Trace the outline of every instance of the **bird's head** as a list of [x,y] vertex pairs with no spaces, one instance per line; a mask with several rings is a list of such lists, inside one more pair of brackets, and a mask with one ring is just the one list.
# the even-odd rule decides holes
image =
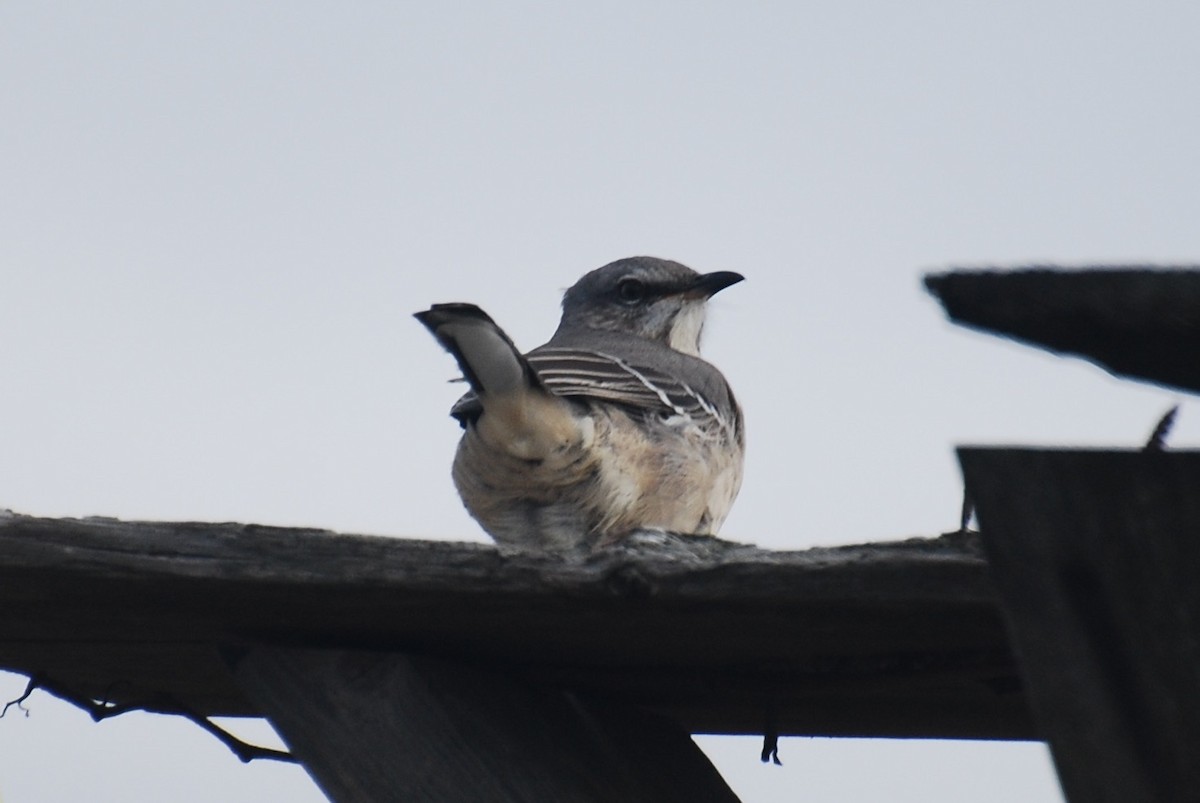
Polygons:
[[563,314],[559,330],[582,328],[623,332],[658,341],[683,353],[698,355],[700,338],[705,318],[705,304],[712,295],[744,279],[740,274],[726,271],[701,274],[677,262],[649,257],[632,257],[613,262],[586,274],[564,294]]

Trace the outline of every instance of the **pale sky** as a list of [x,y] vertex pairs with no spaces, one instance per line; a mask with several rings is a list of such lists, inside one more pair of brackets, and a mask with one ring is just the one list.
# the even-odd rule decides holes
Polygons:
[[[622,256],[649,254],[748,277],[716,299],[704,351],[727,374],[745,409],[749,439],[745,486],[721,535],[779,550],[937,534],[956,526],[961,491],[954,444],[1136,445],[1177,395],[1109,377],[1097,368],[952,328],[920,287],[921,272],[951,265],[1200,261],[1200,57],[1196,3],[675,3],[267,3],[239,2],[0,3],[0,506],[35,515],[246,521],[408,537],[483,540],[457,499],[447,473],[459,430],[446,411],[459,392],[451,360],[409,315],[435,301],[480,303],[526,349],[545,341],[557,323],[559,294],[585,271]],[[246,767],[193,724],[140,713],[99,724],[39,692],[28,716],[0,719],[0,798],[3,802],[323,800],[303,770],[260,762]],[[794,801],[1062,801],[1044,746],[1029,744],[783,739],[783,768],[759,764],[757,739],[703,738],[699,741],[746,803]],[[1173,444],[1200,440],[1200,407],[1185,403]],[[0,674],[0,698],[19,695],[24,678]]]

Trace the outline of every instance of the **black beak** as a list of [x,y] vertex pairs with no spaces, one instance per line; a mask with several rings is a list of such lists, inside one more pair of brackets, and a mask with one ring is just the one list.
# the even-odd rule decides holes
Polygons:
[[700,275],[685,293],[694,297],[708,298],[720,291],[744,280],[745,277],[738,273],[729,271],[720,271]]

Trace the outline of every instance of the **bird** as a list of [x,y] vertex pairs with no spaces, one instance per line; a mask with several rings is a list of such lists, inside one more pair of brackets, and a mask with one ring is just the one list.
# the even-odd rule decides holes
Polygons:
[[452,467],[452,478],[466,509],[501,548],[524,552],[588,554],[621,542],[637,531],[715,536],[729,512],[742,481],[745,440],[742,410],[722,372],[699,356],[708,299],[745,278],[730,270],[702,274],[672,260],[641,256],[618,260],[586,273],[563,296],[561,321],[549,341],[524,355],[487,313],[472,303],[441,303],[414,314],[456,361],[470,389],[450,410],[463,429]]

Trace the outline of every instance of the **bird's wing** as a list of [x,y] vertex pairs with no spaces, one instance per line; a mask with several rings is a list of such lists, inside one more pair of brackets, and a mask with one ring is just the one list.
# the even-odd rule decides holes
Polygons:
[[[646,366],[643,361],[585,347],[544,345],[524,356],[543,387],[556,395],[567,398],[602,401],[645,413],[677,416],[706,428],[713,426],[728,430],[739,443],[743,437],[740,411],[723,379],[711,366],[703,364],[719,381],[719,391],[724,393],[730,413],[722,414],[720,407],[699,388],[713,384],[713,376],[701,377],[693,384],[680,376]],[[464,427],[484,410],[476,392],[470,391],[458,400],[450,412]]]
[[711,422],[733,429],[738,429],[737,422],[725,421],[716,405],[684,379],[619,356],[601,351],[572,347],[544,346],[525,356],[545,388],[559,396],[599,400],[639,410],[682,416],[698,423]]

